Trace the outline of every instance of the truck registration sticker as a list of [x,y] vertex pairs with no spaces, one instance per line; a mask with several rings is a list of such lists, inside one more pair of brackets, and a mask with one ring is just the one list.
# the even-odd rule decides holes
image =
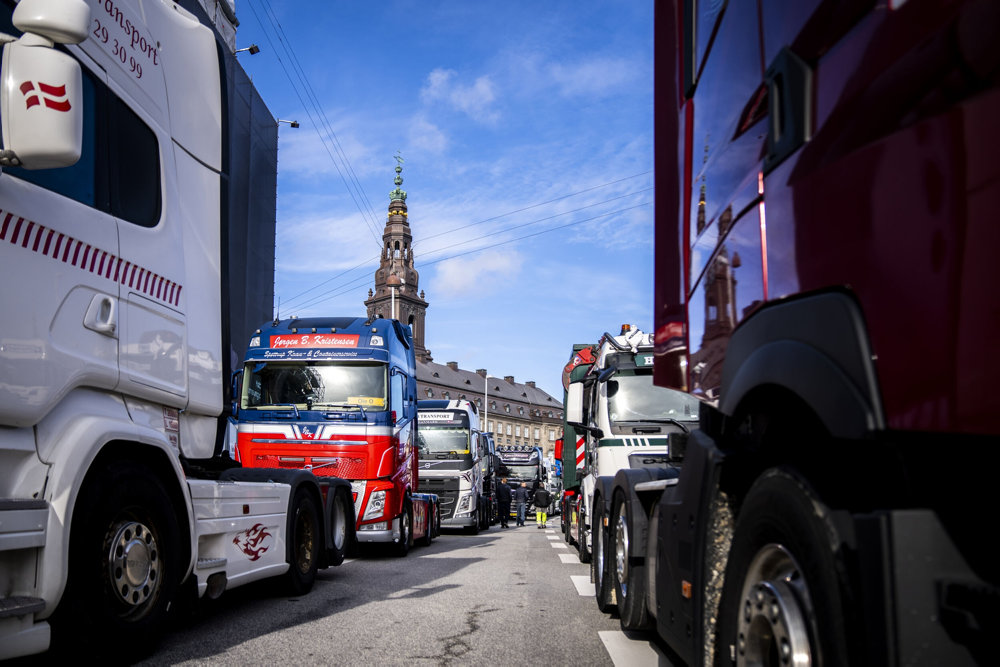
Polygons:
[[357,397],[348,397],[348,403],[364,406],[379,407],[384,407],[385,403],[385,399],[380,397],[374,397],[361,396]]

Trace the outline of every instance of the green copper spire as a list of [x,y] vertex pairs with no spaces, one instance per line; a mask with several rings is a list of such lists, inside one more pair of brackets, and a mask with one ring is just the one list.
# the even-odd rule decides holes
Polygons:
[[402,165],[404,161],[398,151],[394,157],[397,162],[397,166],[395,168],[396,175],[393,182],[397,186],[394,190],[390,192],[390,200],[400,200],[405,201],[407,196],[405,191],[401,190],[400,187],[403,182],[403,178],[401,177]]

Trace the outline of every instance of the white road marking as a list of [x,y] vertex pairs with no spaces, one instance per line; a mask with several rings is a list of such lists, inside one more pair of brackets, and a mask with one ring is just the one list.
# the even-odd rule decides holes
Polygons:
[[594,584],[590,580],[590,575],[572,575],[571,579],[580,596],[595,596],[596,593]]
[[560,542],[550,542],[550,545],[555,549],[566,549],[568,548],[564,543]]
[[579,564],[579,560],[578,555],[574,554],[558,554],[559,557],[562,563],[570,564],[575,563]]
[[600,631],[599,636],[610,656],[614,665],[623,667],[670,666],[671,664],[658,648],[651,642],[642,638],[631,639],[622,631]]
[[547,539],[554,541],[559,541],[562,539],[558,536],[552,535],[548,535],[550,536],[547,536]]

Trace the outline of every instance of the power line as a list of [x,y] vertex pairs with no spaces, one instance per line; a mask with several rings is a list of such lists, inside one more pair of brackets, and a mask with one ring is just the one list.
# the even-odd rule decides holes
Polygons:
[[[533,233],[499,242],[453,255],[422,263],[422,265],[426,266],[472,254],[518,241],[574,226],[619,213],[621,213],[651,204],[647,201],[635,205],[557,226],[538,231]],[[352,286],[352,283],[356,283],[362,279],[367,280],[367,276],[353,280],[341,288],[333,288],[339,291],[328,296],[319,295],[312,300],[298,307],[303,308],[319,304],[357,289],[366,285]]]
[[[420,241],[422,243],[430,239],[438,237],[449,233],[495,220],[535,208],[581,194],[612,185],[652,173],[652,169],[643,172],[594,186],[545,201],[531,205],[489,218],[458,227],[425,237]],[[417,245],[415,241],[414,246]]]
[[[377,223],[374,229],[370,220],[366,216],[366,212],[359,203],[354,191],[345,177],[340,165],[330,149],[327,139],[320,130],[322,124],[314,118],[313,109],[303,100],[302,96],[282,58],[252,2],[248,3],[262,31],[291,85],[295,94],[303,108],[308,115],[315,131],[360,213],[376,244],[381,248],[381,243],[377,233]],[[321,116],[326,125],[327,131],[335,137],[334,133],[320,107],[315,104],[316,114]],[[298,66],[293,52],[289,48],[285,50],[293,66]],[[350,163],[344,154],[344,170],[348,168]],[[308,81],[303,81],[304,87],[311,90]],[[314,92],[311,98],[315,99]],[[283,40],[281,46],[285,46]]]

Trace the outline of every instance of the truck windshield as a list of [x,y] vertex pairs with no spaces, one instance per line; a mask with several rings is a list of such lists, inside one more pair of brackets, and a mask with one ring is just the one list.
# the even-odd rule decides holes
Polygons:
[[607,384],[609,417],[612,424],[620,423],[643,422],[647,423],[694,422],[698,419],[699,405],[698,400],[684,393],[653,385],[652,373],[638,373],[628,370],[623,370],[616,374]]
[[437,453],[447,453],[466,454],[470,453],[470,436],[468,430],[458,427],[453,428],[443,427],[430,428],[421,426],[418,431],[418,448],[420,456]]
[[507,470],[506,474],[510,477],[521,479],[533,479],[537,477],[538,473],[538,465],[517,465],[505,464]]
[[290,409],[294,408],[319,409],[334,407],[356,406],[368,410],[384,410],[386,405],[386,365],[381,363],[304,362],[251,362],[245,365],[241,401],[241,409]]

